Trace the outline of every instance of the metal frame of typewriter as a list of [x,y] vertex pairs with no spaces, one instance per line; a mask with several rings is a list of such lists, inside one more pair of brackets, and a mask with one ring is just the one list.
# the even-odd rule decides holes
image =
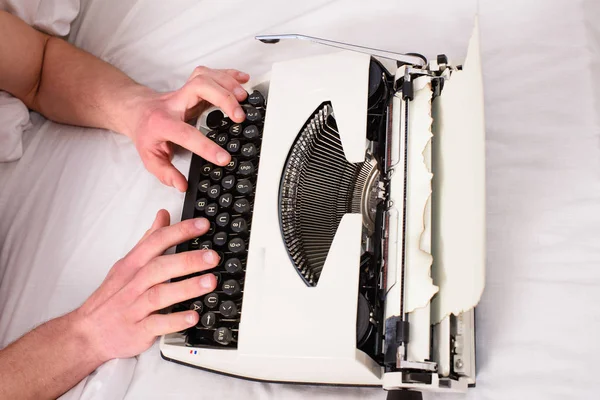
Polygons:
[[[477,26],[463,67],[450,65],[444,55],[430,63],[419,56],[401,55],[332,42],[323,43],[353,51],[277,63],[266,80],[253,86],[269,94],[249,249],[238,349],[188,348],[182,334],[171,334],[160,339],[161,355],[168,360],[229,375],[261,381],[364,386],[382,386],[385,390],[408,389],[462,392],[475,383],[475,308],[483,289],[485,262],[485,157],[483,103]],[[340,221],[317,285],[311,285],[299,278],[285,249],[280,226],[279,190],[287,154],[300,130],[322,102],[331,102],[345,156],[349,162],[365,162],[365,150],[372,146],[365,133],[368,122],[367,95],[372,56],[399,61],[395,74],[386,75],[393,89],[386,107],[384,137],[379,138],[380,181],[374,189],[381,199],[375,229],[379,231],[377,281],[381,306],[370,310],[370,321],[376,332],[368,350],[357,345],[356,329],[364,218],[360,213],[346,214]],[[275,42],[287,36],[262,36],[264,42]],[[419,131],[422,144],[410,143]]]

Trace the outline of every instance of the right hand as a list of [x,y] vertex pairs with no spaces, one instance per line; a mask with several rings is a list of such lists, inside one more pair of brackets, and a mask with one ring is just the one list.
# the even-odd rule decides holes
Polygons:
[[202,218],[186,220],[171,226],[169,212],[160,209],[152,226],[136,246],[122,259],[117,262],[109,272],[105,280],[86,302],[74,313],[85,333],[95,355],[102,362],[115,358],[125,358],[135,356],[148,349],[158,336],[183,330],[198,323],[199,315],[194,311],[185,311],[163,315],[156,312],[184,300],[201,296],[214,290],[216,285],[216,278],[212,273],[172,283],[164,283],[170,279],[206,270],[216,266],[219,259],[217,253],[211,250],[199,250],[169,255],[162,255],[168,248],[206,233],[209,227],[208,221]]

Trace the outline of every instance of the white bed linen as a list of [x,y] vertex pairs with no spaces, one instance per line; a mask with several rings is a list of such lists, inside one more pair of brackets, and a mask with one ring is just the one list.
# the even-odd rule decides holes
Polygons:
[[[479,5],[487,129],[487,283],[477,314],[478,384],[465,398],[478,399],[597,399],[600,386],[593,373],[600,353],[598,338],[600,334],[600,173],[600,82],[596,76],[600,62],[599,3],[590,1],[485,1]],[[0,348],[40,323],[76,307],[97,287],[112,264],[136,242],[160,207],[167,208],[178,221],[184,196],[161,185],[143,169],[133,146],[123,137],[112,133],[59,125],[36,117],[24,137],[24,155],[19,162],[0,164]],[[86,0],[73,27],[71,41],[123,69],[135,79],[160,90],[175,89],[184,82],[194,66],[235,67],[256,74],[267,71],[273,61],[306,54],[322,53],[329,50],[301,43],[267,46],[251,40],[255,33],[296,32],[400,51],[419,51],[431,56],[443,51],[458,59],[464,57],[476,3],[437,1],[433,5],[403,4],[390,0],[376,3],[378,10],[369,9],[364,2],[305,0],[301,4],[272,1],[193,1]],[[385,398],[381,391],[372,389],[328,388],[258,383],[224,377],[162,361],[156,345],[136,359],[114,361],[98,369],[98,373],[67,394],[65,398],[107,398],[150,399],[208,398],[281,399],[321,398],[334,399]],[[176,166],[186,174],[190,156],[183,152],[175,158]]]

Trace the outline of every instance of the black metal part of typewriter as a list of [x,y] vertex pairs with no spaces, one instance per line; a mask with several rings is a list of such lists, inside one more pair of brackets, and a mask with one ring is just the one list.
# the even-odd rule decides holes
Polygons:
[[202,347],[235,348],[237,344],[249,240],[252,222],[252,216],[265,110],[265,99],[260,92],[254,90],[242,104],[247,118],[241,123],[234,123],[219,110],[212,111],[207,116],[206,124],[211,130],[207,136],[228,151],[232,157],[228,165],[221,167],[206,161],[194,154],[191,163],[189,177],[189,186],[184,205],[182,219],[205,217],[210,221],[210,230],[204,235],[179,245],[175,251],[180,252],[199,249],[213,249],[220,255],[220,262],[216,268],[205,272],[215,274],[218,284],[214,291],[203,296],[174,305],[172,312],[190,309],[197,311],[200,317],[197,325],[185,331],[186,345]]

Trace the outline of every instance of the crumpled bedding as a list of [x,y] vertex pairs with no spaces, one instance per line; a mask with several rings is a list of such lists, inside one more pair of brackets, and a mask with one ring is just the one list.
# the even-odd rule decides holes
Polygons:
[[[256,75],[266,72],[274,61],[332,50],[304,43],[260,44],[251,38],[258,33],[301,33],[391,50],[421,52],[430,57],[443,52],[458,60],[463,60],[475,12],[479,13],[486,111],[487,247],[486,288],[477,311],[477,386],[466,395],[425,394],[424,399],[596,399],[600,386],[594,372],[600,352],[600,245],[600,83],[597,72],[600,65],[600,4],[593,1],[479,1],[414,3],[308,0],[298,3],[270,1],[203,1],[151,2],[135,0],[84,0],[68,40],[121,68],[138,81],[162,91],[175,89],[183,84],[195,66],[234,67]],[[176,222],[180,216],[184,196],[162,185],[144,169],[133,145],[124,137],[110,132],[59,125],[32,113],[32,122],[23,136],[23,157],[17,162],[0,164],[0,348],[42,322],[77,307],[101,282],[109,268],[137,242],[159,208],[167,208]],[[162,361],[156,345],[135,359],[110,361],[62,398],[67,399],[119,399],[240,398],[248,399],[382,399],[386,395],[381,390],[258,383],[234,379]],[[181,150],[174,159],[175,165],[187,175],[190,154]]]

